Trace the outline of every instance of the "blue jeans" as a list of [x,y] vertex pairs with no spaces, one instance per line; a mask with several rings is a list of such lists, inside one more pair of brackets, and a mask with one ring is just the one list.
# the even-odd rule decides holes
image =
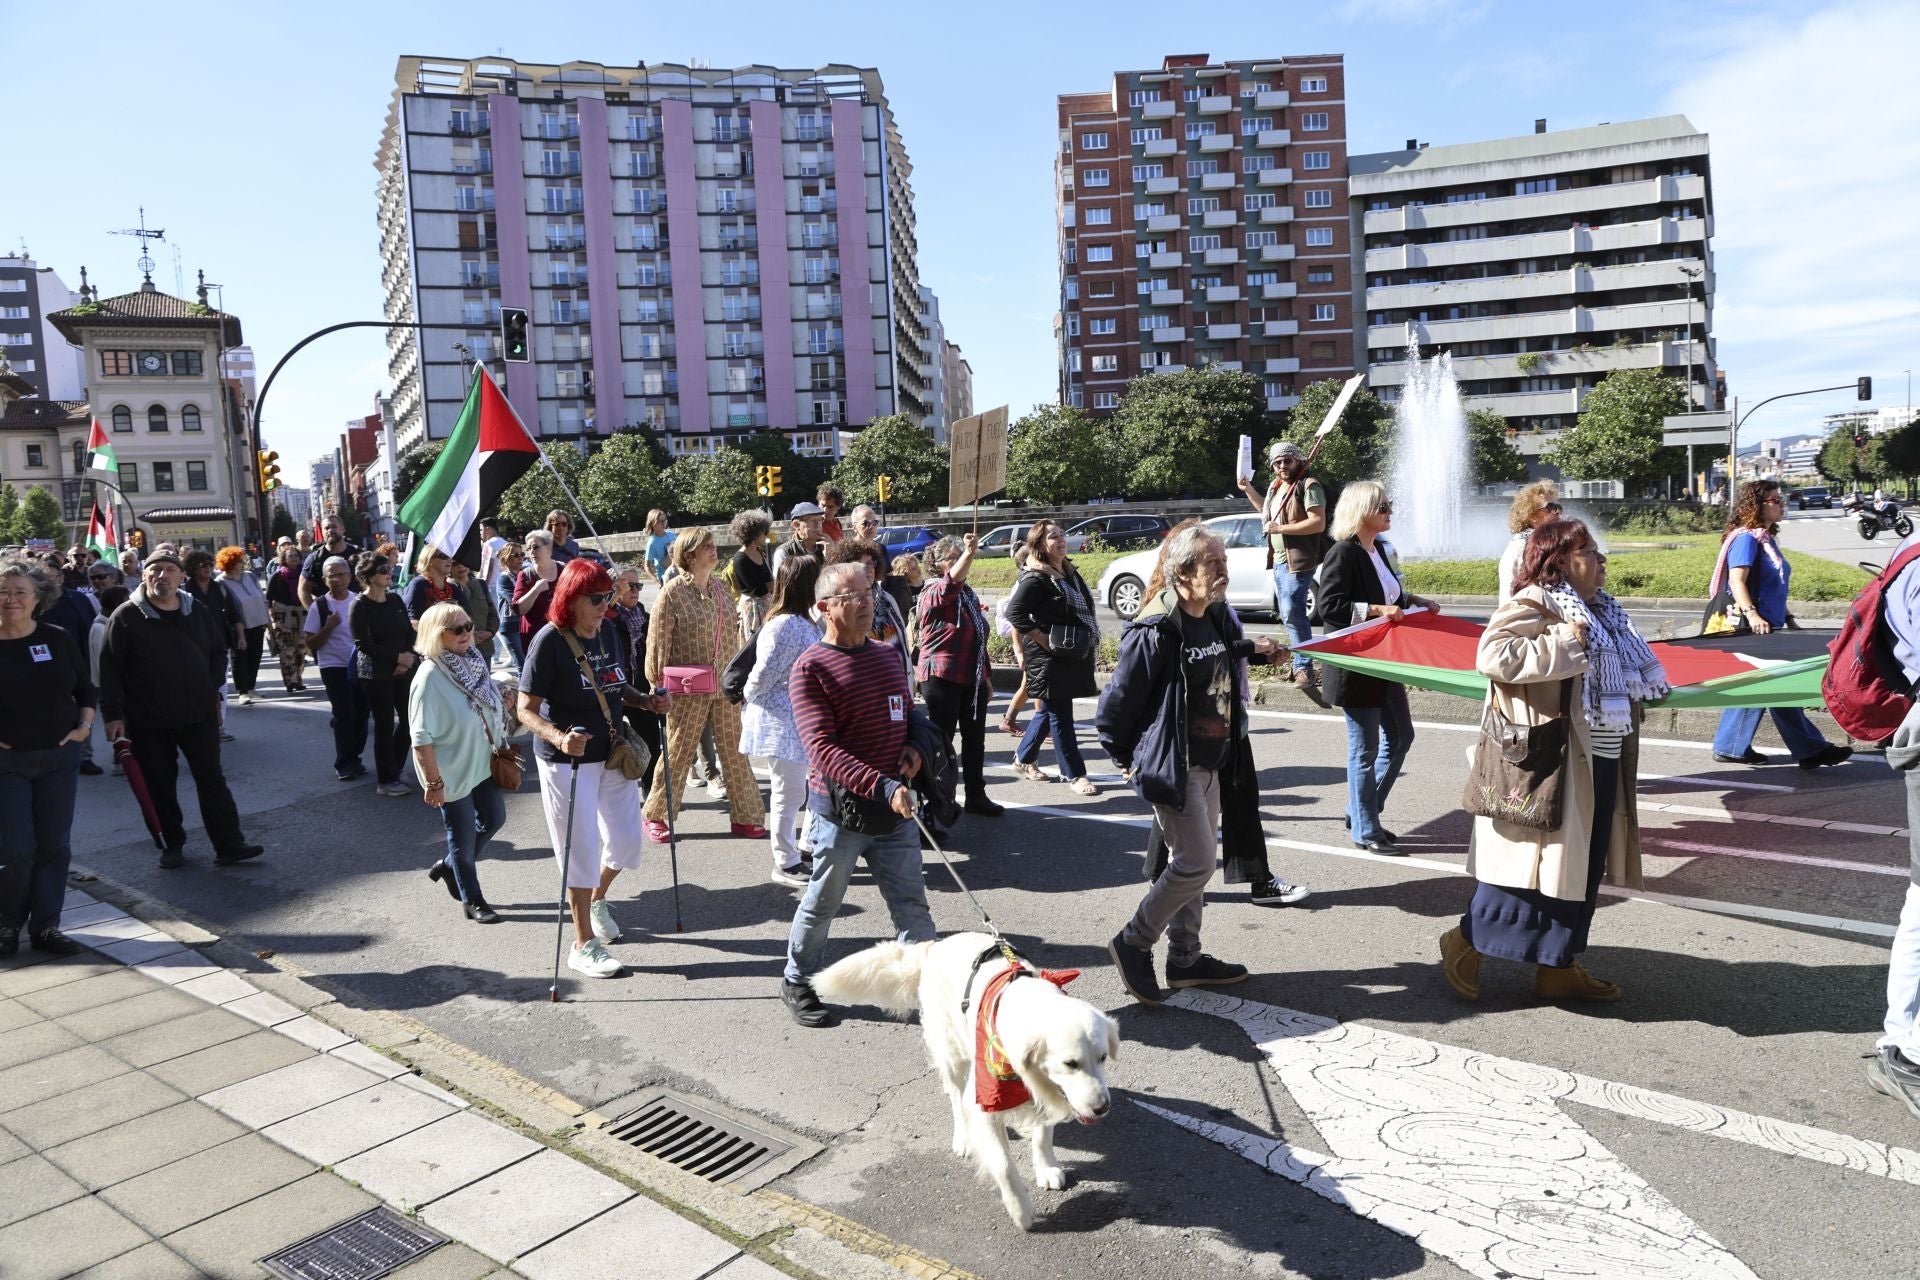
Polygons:
[[1313,637],[1308,611],[1308,597],[1313,578],[1312,570],[1296,574],[1287,569],[1283,560],[1273,568],[1278,608],[1294,651],[1292,661],[1294,670],[1306,670],[1311,664],[1310,655],[1298,652],[1298,646]]
[[864,835],[848,831],[818,813],[811,814],[810,837],[813,847],[813,872],[791,925],[784,977],[797,985],[821,969],[831,923],[842,904],[854,864],[863,856],[888,909],[900,942],[930,941],[937,936],[926,898],[919,831],[910,819],[902,819],[899,826],[885,836]]
[[71,856],[70,837],[76,799],[78,770],[86,744],[72,743],[45,750],[0,750],[0,925],[37,935],[59,926]]
[[463,903],[476,904],[485,900],[477,878],[476,859],[492,836],[505,823],[505,800],[490,778],[481,781],[471,792],[457,800],[446,800],[440,811],[446,830],[447,851],[442,859],[453,877]]
[[1721,716],[1713,744],[1714,754],[1740,757],[1750,748],[1763,714],[1769,714],[1793,758],[1799,760],[1813,756],[1829,745],[1820,731],[1801,708],[1727,708]]
[[1085,775],[1085,766],[1078,746],[1072,701],[1068,699],[1053,700],[1039,699],[1015,753],[1015,761],[1031,764],[1037,761],[1041,744],[1051,734],[1057,764],[1061,777],[1070,781]]
[[1350,821],[1350,838],[1358,844],[1380,839],[1380,815],[1402,767],[1414,736],[1409,703],[1404,686],[1394,685],[1388,688],[1380,707],[1344,707],[1349,738],[1347,815]]

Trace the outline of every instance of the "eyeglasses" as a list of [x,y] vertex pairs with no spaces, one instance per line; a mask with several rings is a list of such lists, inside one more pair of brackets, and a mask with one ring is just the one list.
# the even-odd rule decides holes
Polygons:
[[613,592],[588,593],[587,598],[591,606],[598,607],[605,605],[612,598]]
[[871,600],[868,592],[841,592],[824,597],[816,603],[834,602],[849,603],[857,603]]
[[447,634],[455,636],[463,636],[471,634],[474,630],[474,625],[471,621],[460,624],[450,625],[445,628]]
[[369,572],[369,576],[390,575],[394,572],[391,566],[380,566],[373,569]]

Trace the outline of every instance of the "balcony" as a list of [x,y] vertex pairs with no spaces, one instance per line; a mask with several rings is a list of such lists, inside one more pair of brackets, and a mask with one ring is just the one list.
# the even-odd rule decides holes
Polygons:
[[1300,331],[1300,323],[1296,320],[1277,320],[1263,322],[1264,337],[1272,339],[1296,336]]
[[836,297],[829,301],[808,300],[805,310],[806,318],[815,319],[837,317],[842,316],[842,300]]
[[1705,199],[1705,178],[1697,175],[1663,175],[1649,179],[1530,195],[1497,197],[1488,200],[1382,210],[1365,214],[1363,225],[1369,235],[1598,212],[1603,210],[1699,202]]
[[1230,111],[1233,106],[1233,99],[1225,95],[1206,96],[1198,100],[1196,107],[1197,112],[1203,115],[1220,114]]
[[1272,90],[1256,94],[1253,100],[1253,105],[1256,110],[1278,109],[1287,107],[1289,103],[1289,93],[1285,90]]
[[1427,284],[1409,284],[1368,289],[1368,310],[1416,309],[1437,304],[1462,305],[1529,298],[1605,293],[1617,290],[1662,289],[1676,294],[1687,281],[1683,268],[1699,271],[1703,264],[1697,257],[1596,268],[1583,268]]
[[543,139],[557,140],[575,138],[579,137],[580,127],[577,117],[557,119],[543,117],[537,136]]
[[1242,337],[1242,327],[1239,323],[1209,325],[1206,329],[1207,337],[1211,340],[1234,340]]
[[1229,172],[1205,174],[1201,176],[1201,189],[1206,190],[1231,190],[1237,185],[1237,175]]
[[1164,176],[1145,180],[1145,191],[1150,194],[1171,194],[1179,190],[1181,181],[1177,178]]
[[1167,157],[1177,154],[1179,150],[1179,143],[1173,139],[1162,138],[1145,142],[1142,146],[1142,150],[1145,156],[1150,158]]
[[1186,341],[1186,331],[1184,327],[1164,327],[1158,329],[1150,330],[1151,340],[1155,343],[1162,344],[1178,343]]
[[1264,225],[1291,223],[1295,219],[1296,211],[1289,205],[1275,205],[1259,209],[1259,222]]
[[1209,266],[1234,264],[1240,261],[1239,249],[1230,247],[1205,250],[1204,263]]
[[1271,187],[1289,185],[1293,180],[1293,174],[1291,168],[1271,168],[1259,171],[1257,177],[1258,185],[1265,187]]
[[1169,119],[1175,114],[1177,104],[1171,101],[1160,101],[1142,104],[1139,109],[1139,114],[1142,119]]
[[1236,225],[1239,217],[1238,211],[1229,209],[1207,211],[1203,216],[1203,225],[1208,228],[1221,228]]
[[1292,244],[1279,244],[1263,246],[1259,249],[1260,261],[1265,262],[1290,261],[1296,257],[1297,250]]
[[1206,300],[1210,303],[1238,301],[1242,296],[1240,287],[1233,285],[1209,286],[1206,291]]
[[550,252],[570,252],[582,250],[586,245],[586,236],[584,230],[568,234],[555,235],[550,232],[542,242],[536,243],[535,247]]
[[1178,252],[1164,252],[1150,255],[1148,262],[1149,268],[1156,270],[1178,268],[1184,264],[1184,256]]
[[1204,153],[1217,153],[1231,150],[1234,141],[1231,135],[1223,134],[1202,135],[1199,139],[1199,150]]
[[582,161],[579,153],[570,153],[558,159],[543,158],[540,172],[546,176],[579,176],[582,171]]
[[1290,374],[1298,372],[1301,367],[1301,360],[1297,357],[1269,358],[1263,362],[1263,372],[1268,375],[1281,374]]
[[1255,145],[1262,148],[1276,148],[1288,146],[1292,141],[1291,133],[1288,129],[1260,131],[1255,138]]
[[1161,214],[1147,218],[1147,230],[1151,232],[1166,232],[1179,230],[1182,224],[1178,214]]
[[[1531,353],[1540,361],[1530,373],[1519,370],[1517,356],[1455,357],[1453,364],[1456,376],[1463,383],[1537,376],[1552,377],[1599,375],[1622,369],[1685,368],[1688,344],[1681,340]],[[1370,386],[1399,385],[1405,377],[1402,364],[1383,364],[1370,374]],[[1704,353],[1704,345],[1696,341],[1694,351],[1696,358]]]
[[1285,396],[1269,396],[1266,401],[1267,411],[1272,412],[1282,412],[1290,410],[1299,404],[1299,398],[1296,394]]
[[[1413,326],[1423,345],[1473,341],[1496,341],[1583,334],[1601,334],[1650,329],[1671,329],[1679,332],[1689,326],[1705,327],[1707,314],[1703,302],[1670,301],[1595,307],[1574,306],[1504,315],[1418,323]],[[1405,324],[1370,325],[1368,344],[1370,348],[1405,346]]]
[[1538,392],[1509,393],[1486,396],[1463,396],[1467,409],[1486,409],[1505,417],[1529,417],[1553,415],[1570,415],[1578,413],[1581,395],[1579,391],[1570,389]]
[[1184,291],[1175,289],[1151,291],[1148,297],[1149,304],[1155,306],[1172,306],[1181,305],[1184,301]]
[[1369,249],[1366,254],[1366,271],[1371,274],[1433,266],[1451,266],[1522,259],[1582,256],[1662,245],[1702,243],[1709,237],[1711,218],[1678,219],[1661,217],[1633,223],[1572,227],[1568,229],[1486,239]]
[[1297,283],[1289,281],[1268,283],[1261,286],[1261,295],[1264,300],[1282,300],[1297,297],[1298,287]]

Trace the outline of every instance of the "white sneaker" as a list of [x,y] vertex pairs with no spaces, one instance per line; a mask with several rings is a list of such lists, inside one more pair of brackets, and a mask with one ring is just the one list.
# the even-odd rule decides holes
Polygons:
[[622,935],[620,928],[614,920],[606,901],[602,899],[592,901],[590,908],[590,916],[592,932],[598,940],[608,943],[617,941]]
[[723,776],[717,775],[707,781],[705,785],[710,798],[717,800],[723,800],[728,796]]
[[798,864],[792,868],[773,868],[770,878],[773,882],[796,888],[806,888],[810,883],[810,879],[805,873],[804,866]]
[[620,962],[611,955],[599,939],[595,938],[584,944],[577,944],[569,953],[568,968],[585,976],[596,978],[614,978],[623,971]]
[[243,693],[238,695],[236,699],[237,704],[243,706],[248,706],[253,705],[254,699],[252,695]]

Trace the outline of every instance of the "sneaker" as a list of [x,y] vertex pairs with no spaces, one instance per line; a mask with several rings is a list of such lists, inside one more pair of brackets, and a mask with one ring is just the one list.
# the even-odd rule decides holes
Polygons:
[[806,872],[802,863],[790,868],[774,867],[770,876],[772,882],[796,888],[805,888],[810,882],[810,877]]
[[264,851],[264,847],[256,844],[246,844],[231,850],[217,853],[215,861],[217,865],[225,866],[240,863],[260,856]]
[[722,776],[716,776],[708,779],[705,784],[709,797],[715,800],[724,800],[727,796],[727,790]]
[[1252,904],[1266,906],[1292,905],[1306,900],[1310,895],[1310,889],[1303,885],[1294,885],[1276,878],[1271,878],[1251,885],[1250,898]]
[[1771,758],[1749,747],[1743,754],[1737,756],[1714,752],[1711,757],[1716,763],[1735,764],[1743,764],[1753,766],[1767,765],[1773,763]]
[[1081,795],[1090,797],[1098,795],[1098,787],[1090,778],[1083,775],[1072,780],[1070,784],[1072,790]]
[[81,763],[78,770],[80,774],[87,776],[99,776],[104,772],[99,765],[90,760],[86,760]]
[[377,794],[388,797],[404,797],[410,794],[410,789],[406,784],[399,782],[377,784],[376,790]]
[[1250,976],[1246,966],[1220,961],[1203,953],[1184,964],[1169,956],[1166,969],[1168,986],[1176,989],[1200,986],[1220,986],[1236,984]]
[[84,950],[83,946],[67,937],[57,929],[48,929],[32,936],[31,945],[33,950],[57,956],[70,956],[79,954]]
[[254,699],[252,695],[243,693],[238,695],[235,699],[236,704],[242,706],[250,706],[254,704]]
[[583,944],[577,944],[570,950],[567,963],[570,969],[587,977],[600,978],[614,978],[623,971],[620,962],[609,953],[601,940],[596,937]]
[[647,840],[653,843],[663,845],[669,843],[670,837],[670,830],[666,822],[655,820],[646,820],[644,824],[645,835]]
[[360,762],[356,762],[346,771],[349,778],[356,780],[365,776],[369,771],[366,765]]
[[1876,1091],[1902,1102],[1916,1119],[1920,1119],[1920,1065],[1909,1059],[1895,1047],[1887,1046],[1872,1054],[1867,1066],[1867,1075],[1870,1086]]
[[1164,1001],[1164,994],[1155,976],[1151,950],[1137,947],[1124,942],[1124,934],[1116,934],[1108,943],[1108,952],[1118,970],[1121,981],[1127,992],[1140,1002],[1157,1005]]
[[833,1012],[823,1003],[810,985],[806,983],[793,983],[783,978],[781,984],[781,997],[793,1020],[800,1026],[814,1028],[830,1026],[834,1020]]
[[590,916],[592,932],[598,940],[608,943],[618,941],[622,935],[622,931],[611,915],[610,909],[605,899],[591,901]]
[[1797,762],[1801,769],[1811,772],[1822,766],[1832,767],[1844,763],[1854,754],[1853,748],[1830,744],[1812,756],[1802,759]]
[[1049,781],[1048,776],[1035,764],[1025,762],[1015,761],[1012,765],[1013,772],[1018,776],[1026,780],[1036,782],[1044,782]]
[[180,846],[167,846],[162,851],[159,861],[159,866],[164,869],[178,869],[184,866],[185,862],[183,850]]
[[19,947],[19,929],[8,926],[0,926],[0,958],[8,958],[17,954]]

